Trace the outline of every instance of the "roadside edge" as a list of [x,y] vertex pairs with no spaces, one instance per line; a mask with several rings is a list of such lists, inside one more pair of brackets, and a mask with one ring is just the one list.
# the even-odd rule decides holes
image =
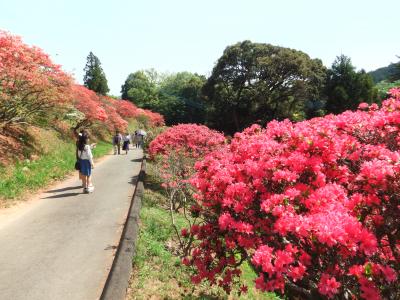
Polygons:
[[135,254],[137,237],[138,237],[141,202],[144,191],[144,181],[146,166],[146,158],[143,156],[140,173],[139,174],[125,224],[114,259],[100,298],[102,300],[123,300],[126,296],[126,292],[128,287],[132,269],[132,259]]

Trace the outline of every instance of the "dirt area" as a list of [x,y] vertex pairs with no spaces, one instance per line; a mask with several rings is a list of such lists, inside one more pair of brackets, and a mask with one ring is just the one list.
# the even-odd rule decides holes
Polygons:
[[20,138],[24,131],[19,128],[13,128],[6,131],[0,131],[0,165],[6,166],[16,159],[22,159],[22,153],[23,144]]

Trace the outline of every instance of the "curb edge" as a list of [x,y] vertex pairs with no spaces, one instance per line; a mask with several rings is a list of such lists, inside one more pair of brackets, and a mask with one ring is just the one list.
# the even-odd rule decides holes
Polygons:
[[144,154],[135,189],[128,212],[123,230],[115,256],[100,297],[99,300],[112,300],[125,299],[133,266],[132,265],[132,259],[136,251],[136,242],[138,237],[141,202],[144,190],[144,180],[146,168],[146,158]]

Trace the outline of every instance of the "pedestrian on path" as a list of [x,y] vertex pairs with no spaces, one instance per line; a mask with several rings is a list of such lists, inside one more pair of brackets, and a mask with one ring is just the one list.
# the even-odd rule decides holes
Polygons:
[[126,151],[126,155],[128,154],[130,141],[130,137],[129,133],[126,133],[123,137],[123,145],[122,150],[125,151]]
[[138,142],[138,134],[136,130],[132,135],[132,142],[135,147],[136,148],[137,148]]
[[141,148],[142,147],[143,139],[143,135],[140,134],[140,131],[136,131],[135,134],[136,146],[137,148]]
[[77,137],[76,142],[76,160],[79,165],[79,170],[77,170],[78,172],[79,180],[81,180],[82,184],[82,188],[84,185],[84,181],[83,176],[80,169],[80,158],[78,154],[79,148],[79,140],[82,135],[85,132],[82,130],[75,136]]
[[116,132],[113,138],[114,155],[116,155],[118,152],[118,156],[120,154],[121,146],[122,137],[120,133],[118,132],[120,131],[116,131]]
[[85,132],[79,137],[78,148],[78,155],[80,159],[80,171],[82,175],[83,179],[83,193],[90,193],[94,191],[94,187],[92,184],[91,179],[92,169],[94,168],[93,157],[91,150],[91,146],[89,144],[89,135]]

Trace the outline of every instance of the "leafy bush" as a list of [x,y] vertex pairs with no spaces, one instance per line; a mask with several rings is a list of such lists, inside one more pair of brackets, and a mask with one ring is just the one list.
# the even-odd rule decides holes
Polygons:
[[169,128],[159,135],[150,143],[149,150],[150,156],[155,159],[159,175],[169,200],[169,204],[171,223],[174,229],[179,242],[179,246],[183,256],[187,254],[192,246],[193,236],[188,230],[179,230],[175,223],[175,213],[182,212],[187,222],[188,227],[194,226],[198,220],[194,214],[194,218],[188,217],[189,210],[196,210],[196,208],[191,207],[194,203],[192,197],[192,188],[188,180],[193,175],[195,163],[208,153],[224,144],[225,140],[223,135],[204,126],[192,124],[182,124]]
[[0,128],[7,125],[22,124],[42,124],[50,120],[52,115],[48,113],[53,111],[53,118],[56,111],[72,101],[70,90],[72,80],[70,76],[62,71],[60,66],[53,63],[50,59],[48,55],[38,48],[24,44],[20,38],[12,35],[4,31],[0,31]]
[[399,208],[400,178],[400,89],[392,89],[390,98],[384,101],[380,110],[376,104],[361,104],[359,111],[327,116],[298,123],[271,121],[265,129],[255,125],[235,135],[230,145],[213,152],[196,165],[197,173],[191,181],[198,191],[195,196],[200,207],[199,216],[205,222],[191,227],[190,232],[195,234],[196,246],[183,263],[196,267],[196,274],[191,278],[195,284],[205,280],[223,287],[228,293],[234,285],[240,283],[240,265],[247,260],[258,275],[255,286],[262,291],[275,291],[288,297],[313,299],[326,298],[400,299],[398,283],[400,252],[400,212]]

